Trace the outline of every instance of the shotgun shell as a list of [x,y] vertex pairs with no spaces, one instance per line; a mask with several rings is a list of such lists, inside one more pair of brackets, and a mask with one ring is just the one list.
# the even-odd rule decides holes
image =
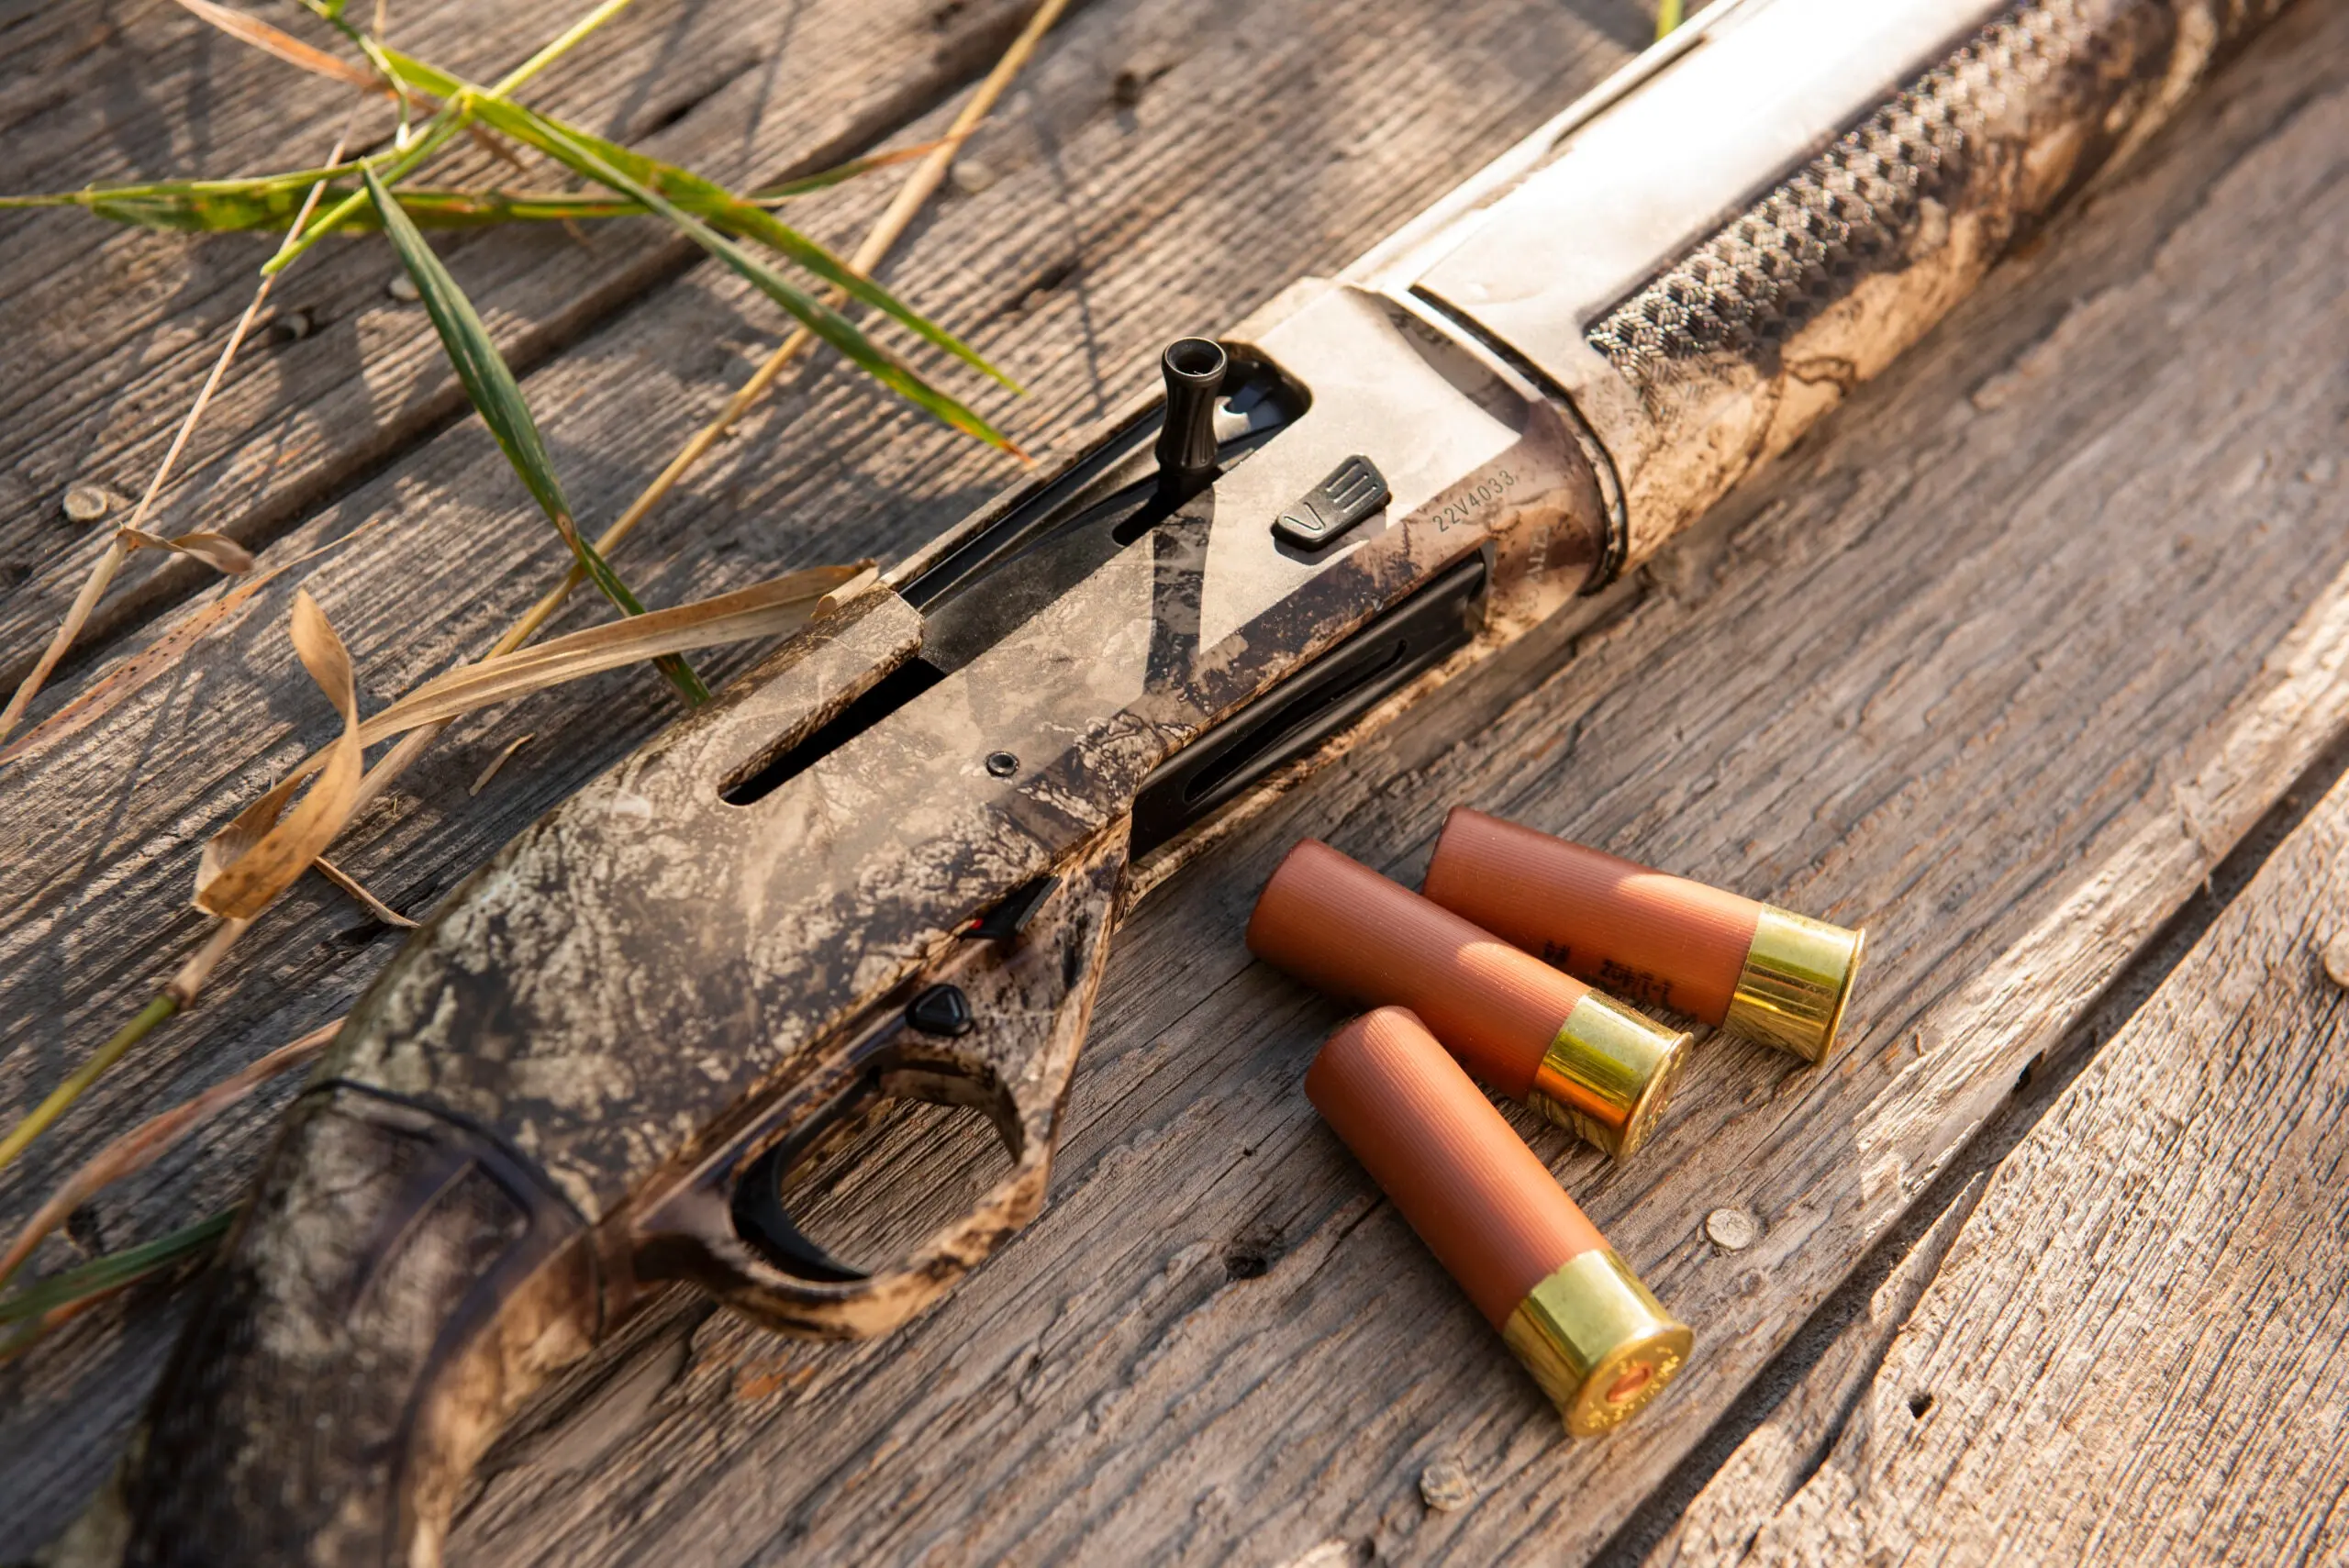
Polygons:
[[1684,1363],[1692,1332],[1666,1312],[1416,1017],[1401,1007],[1384,1007],[1348,1023],[1324,1045],[1305,1078],[1308,1096],[1559,1408],[1570,1433],[1586,1436],[1615,1427],[1652,1398]]
[[1670,1093],[1691,1037],[1663,1028],[1320,842],[1308,838],[1293,848],[1262,892],[1249,924],[1246,943],[1256,955],[1330,995],[1366,1006],[1398,1005],[1411,1008],[1475,1075],[1619,1158],[1631,1153],[1652,1130]]
[[1863,953],[1865,933],[1821,922],[1462,807],[1450,814],[1423,883],[1425,896],[1557,966],[1638,1002],[1674,1008],[1817,1062],[1831,1050]]

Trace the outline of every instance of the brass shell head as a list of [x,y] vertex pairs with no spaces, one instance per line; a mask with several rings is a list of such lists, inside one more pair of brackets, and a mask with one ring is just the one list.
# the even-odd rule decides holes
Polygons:
[[1685,1059],[1692,1036],[1665,1028],[1628,1007],[1593,991],[1574,1006],[1538,1066],[1526,1102],[1544,1117],[1619,1159],[1630,1155],[1642,1143],[1659,1119]]
[[1533,1287],[1503,1327],[1504,1340],[1561,1412],[1569,1434],[1586,1437],[1618,1426],[1651,1400],[1680,1370],[1692,1348],[1692,1330],[1671,1317],[1609,1247],[1581,1253]]
[[1831,1051],[1865,950],[1865,930],[1842,928],[1765,905],[1722,1026],[1731,1032],[1771,1044],[1817,1064]]

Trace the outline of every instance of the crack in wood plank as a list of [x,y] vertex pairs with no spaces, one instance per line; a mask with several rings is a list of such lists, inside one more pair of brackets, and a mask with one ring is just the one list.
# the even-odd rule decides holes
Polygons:
[[2321,970],[2320,949],[2349,922],[2349,784],[2335,784],[2130,1022],[2002,1162],[1816,1474],[1761,1522],[1743,1560],[1769,1563],[2037,1561],[2252,1562],[2330,1560],[2349,1548],[2349,1519],[2339,1507],[2348,1467],[2349,1237],[2338,1224],[2349,1089],[2349,993]]
[[1802,1485],[1824,1461],[1825,1451],[1925,1289],[1981,1193],[1987,1178],[1979,1171],[1969,1174],[1952,1201],[1901,1251],[1891,1269],[1798,1385],[1753,1429],[1644,1559],[1651,1564],[1706,1563],[1731,1560],[1751,1544],[1761,1520]]
[[1825,1462],[1835,1441],[1983,1190],[1987,1176],[2032,1131],[2074,1080],[2158,990],[2310,808],[2349,769],[2349,734],[2343,735],[2297,779],[2062,1042],[2026,1063],[2010,1098],[1722,1418],[1685,1463],[1654,1492],[1595,1561],[1602,1564],[1654,1568],[1731,1559],[1742,1552],[1766,1522]]

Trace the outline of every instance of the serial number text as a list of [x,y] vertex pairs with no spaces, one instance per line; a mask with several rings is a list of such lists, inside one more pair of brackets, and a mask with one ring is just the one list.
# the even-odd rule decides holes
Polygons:
[[1435,523],[1439,532],[1447,532],[1456,526],[1466,526],[1475,517],[1483,512],[1518,482],[1510,470],[1499,469],[1457,498],[1442,506],[1435,513]]

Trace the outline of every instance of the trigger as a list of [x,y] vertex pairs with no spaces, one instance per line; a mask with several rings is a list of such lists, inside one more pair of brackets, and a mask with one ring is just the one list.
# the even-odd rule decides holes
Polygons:
[[824,1283],[853,1283],[870,1278],[868,1274],[835,1258],[798,1229],[780,1202],[779,1186],[785,1165],[780,1148],[759,1157],[736,1184],[730,1212],[737,1233],[775,1266],[805,1279]]
[[1033,879],[1012,891],[986,914],[966,924],[958,934],[1008,946],[1016,941],[1062,879],[1057,873],[1049,873]]

